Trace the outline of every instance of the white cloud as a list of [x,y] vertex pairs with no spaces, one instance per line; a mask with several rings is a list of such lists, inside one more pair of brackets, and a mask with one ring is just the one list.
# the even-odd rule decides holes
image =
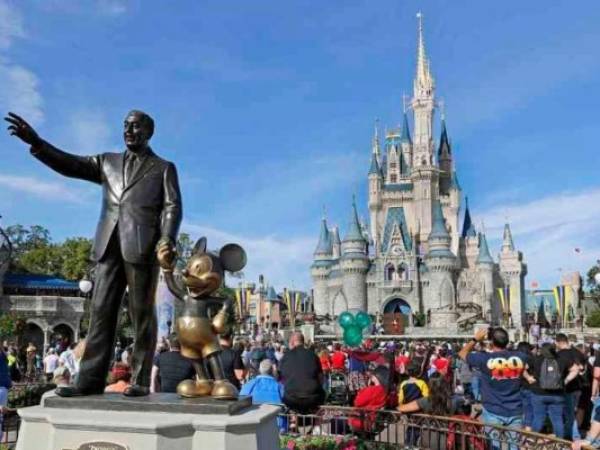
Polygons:
[[[486,231],[489,238],[494,237],[493,243],[497,244],[506,220],[510,222],[516,245],[524,254],[529,270],[529,280],[535,280],[545,285],[550,285],[559,281],[560,276],[559,269],[565,272],[577,270],[585,273],[600,257],[600,187],[580,192],[564,192],[547,196],[537,200],[521,204],[511,203],[500,205],[483,212],[480,216],[485,219]],[[574,251],[580,249],[579,253]]]
[[8,189],[21,193],[33,195],[41,198],[63,202],[78,203],[85,203],[85,195],[82,191],[71,188],[61,183],[45,181],[35,177],[27,176],[19,176],[0,174],[0,185]]
[[111,141],[111,129],[106,120],[103,112],[96,110],[79,110],[70,115],[68,122],[67,120],[68,127],[64,132],[67,142],[68,147],[77,153],[90,154],[95,154],[110,151],[115,151],[116,146]]
[[0,59],[0,104],[9,111],[13,111],[22,116],[32,124],[39,124],[44,120],[43,105],[43,100],[38,88],[38,78],[33,72],[19,65],[9,63]]
[[[227,243],[238,243],[246,250],[248,257],[248,265],[243,271],[247,280],[257,281],[260,274],[264,275],[267,282],[273,285],[278,289],[285,287],[293,287],[303,289],[311,289],[309,269],[315,244],[315,237],[292,237],[284,239],[273,236],[254,237],[239,235],[205,226],[183,222],[182,231],[190,234],[193,239],[197,239],[202,236],[206,236],[208,240],[208,248],[213,249],[219,248]],[[234,284],[235,280],[229,278],[229,282]]]
[[[33,124],[40,124],[44,118],[42,107],[43,103],[42,97],[38,89],[38,78],[32,71],[18,64],[12,63],[4,54],[0,53],[0,104],[5,108],[24,116]],[[20,12],[5,0],[0,0],[0,50],[5,53],[11,46],[14,39],[24,37],[25,33]]]
[[9,48],[15,38],[20,38],[25,36],[21,14],[18,10],[14,8],[5,0],[0,0],[0,49],[5,49]]

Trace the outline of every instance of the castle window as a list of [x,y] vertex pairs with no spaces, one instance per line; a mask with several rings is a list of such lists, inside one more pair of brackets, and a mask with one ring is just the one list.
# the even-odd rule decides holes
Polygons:
[[393,265],[393,264],[390,263],[386,265],[384,271],[385,280],[388,281],[395,279],[395,269]]
[[391,174],[390,177],[390,181],[391,183],[395,183],[397,182],[397,178],[396,174]]
[[390,162],[390,169],[394,170],[395,168],[396,170],[396,163],[394,162]]

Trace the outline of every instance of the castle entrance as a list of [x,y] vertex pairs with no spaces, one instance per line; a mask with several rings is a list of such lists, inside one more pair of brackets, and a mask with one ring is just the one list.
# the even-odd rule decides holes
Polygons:
[[383,311],[383,326],[385,334],[403,334],[406,327],[410,325],[410,319],[412,314],[412,310],[409,304],[404,300],[400,298],[392,298],[386,304]]

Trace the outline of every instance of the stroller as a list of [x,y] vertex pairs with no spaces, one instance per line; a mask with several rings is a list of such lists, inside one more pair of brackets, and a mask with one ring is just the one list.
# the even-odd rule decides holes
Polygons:
[[349,402],[349,393],[347,377],[342,371],[332,371],[329,375],[329,381],[328,383],[329,389],[327,393],[327,403],[338,406],[348,406]]

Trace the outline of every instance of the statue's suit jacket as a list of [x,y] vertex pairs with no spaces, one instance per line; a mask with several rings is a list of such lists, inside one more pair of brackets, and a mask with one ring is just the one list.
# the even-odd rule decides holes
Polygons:
[[155,248],[159,239],[168,237],[175,243],[182,216],[181,197],[176,169],[173,163],[164,160],[153,153],[150,149],[128,183],[124,184],[124,165],[125,153],[105,153],[93,156],[78,156],[61,151],[44,141],[39,145],[32,147],[31,152],[35,157],[54,170],[65,176],[87,180],[103,186],[103,202],[92,251],[92,260],[101,261],[106,251],[110,239],[117,225],[122,256],[126,262],[136,264],[152,264],[156,261]]

